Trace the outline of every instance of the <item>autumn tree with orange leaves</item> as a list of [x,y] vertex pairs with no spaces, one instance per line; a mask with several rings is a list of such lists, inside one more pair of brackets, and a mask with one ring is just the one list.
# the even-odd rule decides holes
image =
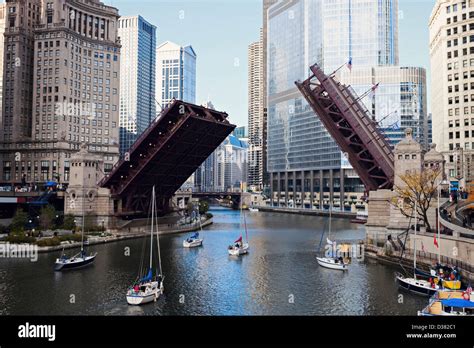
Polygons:
[[399,186],[397,184],[394,188],[395,193],[396,191],[398,197],[394,197],[393,204],[399,208],[401,213],[408,218],[414,218],[415,202],[416,205],[418,217],[422,219],[428,232],[432,230],[428,218],[428,211],[431,205],[432,200],[437,196],[438,184],[439,179],[442,175],[442,169],[438,167],[432,167],[430,168],[424,168],[420,171],[407,172],[406,174],[399,176],[403,184]]

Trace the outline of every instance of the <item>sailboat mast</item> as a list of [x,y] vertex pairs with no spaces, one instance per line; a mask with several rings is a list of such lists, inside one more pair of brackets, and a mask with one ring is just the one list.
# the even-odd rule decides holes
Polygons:
[[437,239],[438,247],[438,263],[441,264],[440,245],[440,216],[441,218],[440,211],[440,184],[438,187],[438,201],[437,203],[438,207],[438,211],[437,222],[438,222],[437,227],[438,241]]
[[[243,189],[242,180],[240,183],[240,191],[241,189],[240,196],[240,214],[241,220],[240,218],[240,223],[242,222],[243,210],[243,197],[242,193]],[[242,230],[242,226],[240,227],[241,233],[241,237],[243,237]]]
[[416,196],[415,197],[415,218],[415,222],[414,241],[414,278],[416,279],[416,263],[417,256],[416,241],[417,237],[418,221],[417,207]]
[[156,230],[157,248],[158,255],[159,269],[159,274],[162,275],[162,269],[161,256],[160,247],[159,234],[159,230],[158,215],[156,211]]
[[150,236],[151,240],[150,245],[150,262],[149,269],[152,269],[152,257],[153,243],[154,221],[155,203],[155,186],[153,186],[152,193],[152,202],[151,221],[151,231]]
[[84,249],[84,242],[85,224],[85,201],[86,197],[85,196],[86,194],[84,186],[83,187],[83,195],[82,212],[82,229],[81,246],[81,253]]

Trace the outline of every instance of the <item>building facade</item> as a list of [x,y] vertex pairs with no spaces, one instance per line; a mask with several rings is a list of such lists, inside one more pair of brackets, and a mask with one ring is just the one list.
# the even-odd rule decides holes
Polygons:
[[268,42],[268,10],[271,6],[280,0],[263,0],[263,16],[262,41],[262,57],[263,61],[262,86],[263,101],[262,134],[262,164],[263,182],[264,190],[268,195],[270,184],[270,177],[268,173],[267,166],[267,132],[268,106],[267,95],[268,97],[267,88],[267,70]]
[[168,41],[160,45],[157,49],[156,92],[156,99],[163,109],[171,103],[173,99],[177,99],[192,103],[196,103],[196,62],[197,56],[191,45],[180,46],[172,42]]
[[3,110],[3,82],[4,60],[4,42],[5,44],[4,36],[6,25],[6,5],[7,4],[4,3],[0,4],[0,51],[1,49],[0,56],[0,123],[2,119],[3,120],[2,114]]
[[[393,144],[401,139],[403,128],[425,119],[426,107],[426,83],[423,69],[398,68],[398,0],[371,1],[357,0],[325,0],[319,1],[297,0],[293,1],[281,0],[268,9],[267,43],[268,152],[267,164],[271,179],[271,205],[304,208],[327,209],[331,206],[338,210],[353,211],[366,209],[362,197],[365,190],[360,180],[336,144],[295,86],[294,81],[305,80],[310,74],[309,67],[317,62],[327,74],[338,72],[337,78],[343,83],[351,85],[359,94],[363,94],[379,83],[378,89],[363,100],[376,122],[382,121],[381,126]],[[426,132],[421,124],[417,128],[421,137]]]
[[86,143],[90,151],[104,160],[104,171],[110,170],[118,157],[119,86],[120,46],[117,33],[118,10],[97,0],[43,0],[21,1],[6,2],[6,21],[4,53],[2,129],[0,135],[1,169],[2,181],[7,183],[18,182],[23,178],[30,182],[39,182],[53,179],[63,182],[69,181],[71,155],[80,149],[81,144]]
[[248,146],[246,142],[230,134],[217,150],[217,159],[216,164],[217,168],[216,173],[217,177],[216,184],[217,191],[224,192],[235,192],[239,191],[242,183],[246,182],[247,174],[247,154]]
[[[233,133],[227,137],[225,141],[212,153],[194,174],[194,190],[198,192],[230,192],[240,190],[240,183],[246,183],[248,176],[248,149],[249,149],[246,126],[242,126],[235,129]],[[208,108],[214,109],[212,103],[208,101],[202,105]]]
[[128,17],[120,17],[118,25],[118,33],[122,47],[121,52],[120,85],[120,155],[124,155],[142,132],[146,129],[156,116],[155,87],[156,59],[156,27],[148,22],[142,16],[130,16]]
[[474,161],[474,44],[474,1],[437,0],[429,21],[430,40],[432,108],[432,124],[433,142],[438,145],[438,149],[445,157],[447,174],[453,186],[463,186],[474,179],[473,165]]
[[407,128],[412,129],[414,138],[421,144],[425,150],[429,150],[428,136],[426,82],[426,72],[425,68],[390,66],[383,67],[353,68],[350,72],[347,68],[339,70],[336,76],[339,81],[351,86],[359,96],[366,94],[375,84],[380,83],[375,92],[367,94],[362,100],[371,115],[378,122],[379,126],[393,148],[403,137]]
[[264,182],[263,152],[264,148],[264,129],[265,125],[264,120],[265,107],[264,106],[263,59],[263,31],[260,32],[260,40],[249,45],[248,52],[248,138],[249,142],[248,161],[248,174],[247,183],[249,188],[254,191],[259,191],[263,190]]

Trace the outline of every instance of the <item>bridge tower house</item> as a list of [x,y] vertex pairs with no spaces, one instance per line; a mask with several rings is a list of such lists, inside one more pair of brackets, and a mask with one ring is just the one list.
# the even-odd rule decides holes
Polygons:
[[86,144],[82,144],[80,151],[72,155],[70,163],[70,182],[66,193],[65,202],[65,214],[70,214],[74,216],[76,221],[76,226],[82,226],[84,216],[86,228],[95,226],[107,228],[111,226],[113,221],[114,203],[111,197],[110,190],[105,188],[99,188],[97,184],[103,177],[103,159],[95,154],[89,152]]

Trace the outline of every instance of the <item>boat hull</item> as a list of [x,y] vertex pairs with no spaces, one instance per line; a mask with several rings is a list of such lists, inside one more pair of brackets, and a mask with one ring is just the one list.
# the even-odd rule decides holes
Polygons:
[[203,239],[196,239],[190,242],[189,242],[186,240],[183,241],[183,247],[188,248],[190,248],[199,247],[203,245]]
[[413,278],[407,278],[397,274],[396,279],[399,287],[413,293],[424,296],[432,296],[439,290],[431,287],[429,282],[421,280],[417,280]]
[[132,290],[128,290],[126,298],[129,305],[141,305],[157,301],[164,290],[163,285],[160,287],[158,287],[158,282],[153,282],[151,286],[152,287],[149,291],[136,293]]
[[248,244],[244,244],[241,248],[236,248],[228,249],[228,251],[229,255],[234,256],[240,256],[248,253],[249,249],[249,245]]
[[367,222],[367,220],[357,219],[358,218],[354,219],[351,219],[351,221],[350,219],[351,223],[360,224],[366,224]]
[[54,266],[55,271],[63,271],[77,269],[85,267],[91,265],[95,260],[96,254],[92,255],[89,255],[84,258],[80,257],[72,261],[71,262],[69,258],[67,261],[60,260],[62,259],[57,259],[55,263],[55,268]]
[[317,257],[318,264],[323,267],[326,268],[335,270],[346,271],[348,270],[348,268],[347,264],[341,263],[336,263],[334,259],[324,258]]

